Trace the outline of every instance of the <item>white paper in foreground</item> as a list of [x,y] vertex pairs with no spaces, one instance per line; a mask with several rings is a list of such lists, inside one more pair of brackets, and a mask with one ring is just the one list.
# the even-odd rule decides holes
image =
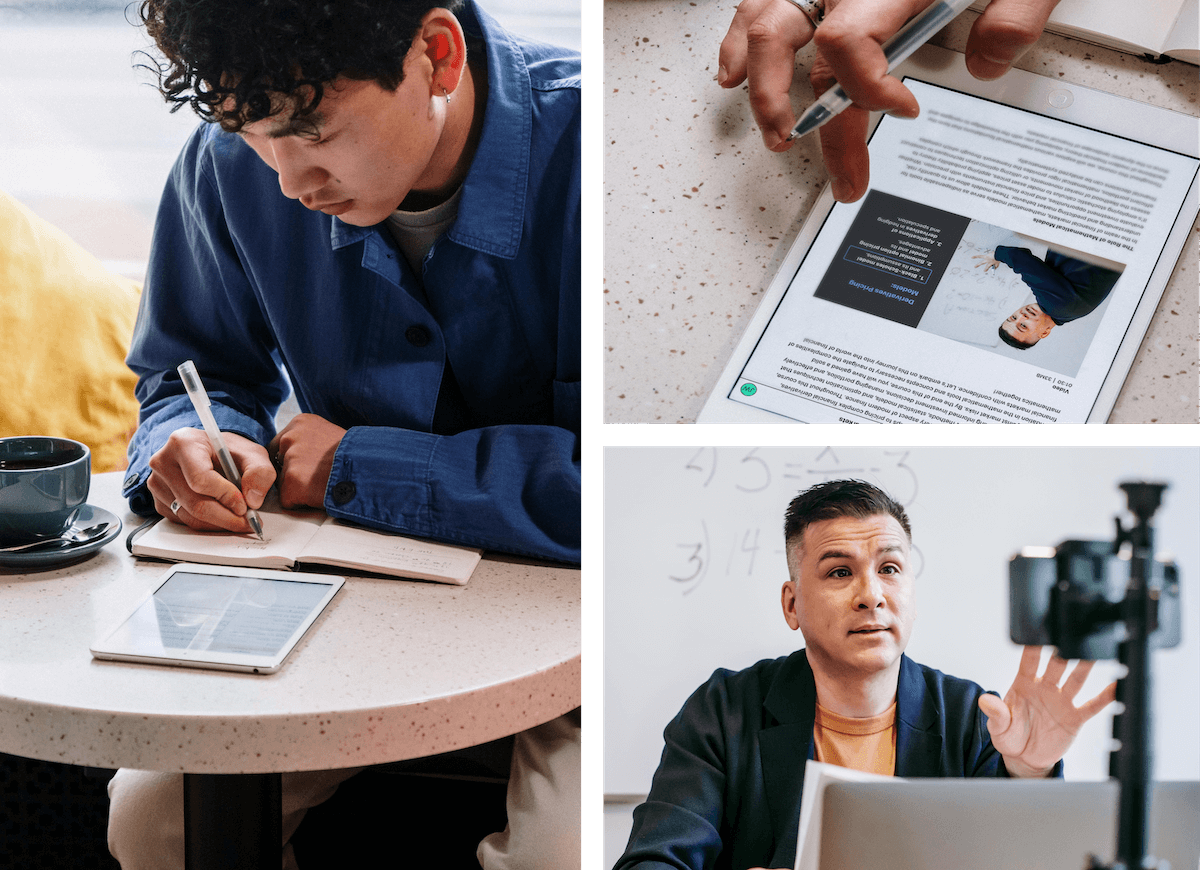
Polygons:
[[820,855],[820,844],[824,788],[830,783],[839,781],[872,782],[894,780],[898,778],[862,772],[809,759],[805,768],[804,783],[798,832],[795,870],[818,870]]

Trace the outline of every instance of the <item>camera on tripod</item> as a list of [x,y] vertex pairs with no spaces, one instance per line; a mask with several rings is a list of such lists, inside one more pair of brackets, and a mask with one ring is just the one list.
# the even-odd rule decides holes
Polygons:
[[1010,561],[1010,637],[1019,644],[1054,645],[1060,658],[1094,660],[1115,658],[1126,667],[1126,674],[1118,680],[1116,698],[1124,709],[1113,717],[1114,750],[1110,756],[1110,775],[1120,783],[1115,861],[1108,863],[1089,855],[1088,870],[1144,870],[1165,866],[1146,854],[1152,762],[1152,703],[1151,650],[1175,647],[1181,640],[1180,582],[1175,562],[1155,557],[1152,519],[1160,505],[1165,484],[1133,482],[1120,484],[1136,522],[1129,530],[1116,518],[1116,536],[1112,542],[1069,540],[1054,548],[1026,548]]
[[[1056,547],[1026,547],[1010,561],[1010,637],[1016,643],[1026,645],[1055,645],[1061,658],[1089,660],[1117,659],[1118,645],[1128,637],[1123,604],[1130,581],[1131,547],[1127,543],[1116,550],[1112,541],[1065,540]],[[1156,625],[1148,631],[1150,648],[1166,650],[1181,643],[1180,582],[1175,561],[1156,558],[1149,562],[1148,595],[1158,603]]]

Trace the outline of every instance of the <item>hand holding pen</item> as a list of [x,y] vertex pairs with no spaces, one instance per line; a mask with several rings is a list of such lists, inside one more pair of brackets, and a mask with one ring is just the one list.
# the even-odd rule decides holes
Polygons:
[[[721,46],[717,81],[730,89],[748,81],[751,107],[767,147],[780,152],[789,149],[796,120],[789,97],[797,52],[811,41],[817,50],[809,75],[815,93],[819,96],[838,83],[854,104],[829,118],[820,130],[823,160],[832,177],[834,197],[846,203],[856,200],[866,192],[869,176],[866,136],[869,111],[886,111],[905,117],[915,117],[920,110],[910,90],[887,73],[892,65],[882,48],[908,21],[931,7],[928,0],[742,0]],[[993,0],[974,24],[966,45],[967,67],[979,79],[999,78],[1023,51],[1035,42],[1058,0]]]
[[[201,421],[214,453],[218,457],[224,477],[241,491],[242,485],[241,474],[228,448],[211,410],[211,401],[201,382],[193,361],[187,360],[177,368],[188,395]],[[263,529],[261,521],[254,509],[247,506],[245,518],[259,539],[263,541]]]
[[[183,428],[173,432],[166,444],[150,458],[151,474],[147,482],[158,513],[196,529],[260,533],[263,525],[254,528],[255,509],[261,506],[266,493],[275,482],[276,472],[264,447],[238,434],[217,430],[223,451],[211,442],[208,433],[203,429]],[[205,415],[212,416],[207,404],[207,395],[197,377],[195,384],[201,391],[192,397],[203,424]],[[240,479],[240,483],[232,483],[227,475],[214,469],[214,455],[223,468],[227,462]]]

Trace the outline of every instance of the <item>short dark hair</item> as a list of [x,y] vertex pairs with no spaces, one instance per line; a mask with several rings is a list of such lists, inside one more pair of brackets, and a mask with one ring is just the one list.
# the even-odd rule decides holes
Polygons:
[[1003,329],[1003,323],[998,330],[1000,338],[1009,346],[1022,350],[1028,349],[1037,343],[1037,339],[1029,343],[1025,343],[1018,340]]
[[790,557],[791,550],[798,544],[805,528],[815,522],[843,517],[863,519],[879,515],[889,515],[897,521],[911,543],[911,529],[908,517],[903,507],[880,488],[861,480],[845,479],[819,483],[799,493],[790,503],[785,514],[784,532],[786,548]]
[[291,107],[291,120],[303,134],[317,134],[314,125],[304,123],[319,106],[326,86],[339,77],[376,82],[386,90],[394,90],[403,79],[403,63],[426,11],[437,6],[456,13],[463,1],[405,0],[237,0],[143,0],[138,13],[164,59],[150,58],[163,95],[174,111],[187,103],[206,121],[215,122],[230,133]]

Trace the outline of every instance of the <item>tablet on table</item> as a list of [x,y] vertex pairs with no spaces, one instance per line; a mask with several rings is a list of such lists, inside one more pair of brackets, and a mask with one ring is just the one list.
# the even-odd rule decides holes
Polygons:
[[261,674],[274,673],[342,586],[343,577],[248,568],[187,564],[173,565],[123,621],[90,649],[96,659],[229,670]]

